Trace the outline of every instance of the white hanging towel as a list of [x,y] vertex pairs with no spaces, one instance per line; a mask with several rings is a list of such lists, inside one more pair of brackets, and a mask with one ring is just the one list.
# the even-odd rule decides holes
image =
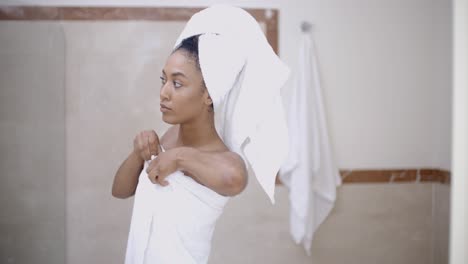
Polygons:
[[341,185],[341,177],[333,159],[327,129],[327,125],[316,60],[312,38],[311,34],[303,33],[300,40],[298,67],[296,71],[288,110],[288,124],[290,147],[288,158],[281,168],[280,173],[280,180],[289,188],[290,208],[290,232],[295,242],[303,245],[308,255],[310,255],[313,237],[316,230],[329,214],[333,207],[336,197],[336,187]]

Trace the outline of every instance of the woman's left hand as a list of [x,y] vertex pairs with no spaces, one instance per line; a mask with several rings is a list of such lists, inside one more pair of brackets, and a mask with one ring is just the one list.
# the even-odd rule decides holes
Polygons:
[[176,155],[178,151],[177,147],[164,152],[160,152],[156,158],[151,161],[147,169],[148,176],[151,182],[155,184],[157,183],[163,186],[167,186],[169,183],[165,178],[177,170],[177,164]]

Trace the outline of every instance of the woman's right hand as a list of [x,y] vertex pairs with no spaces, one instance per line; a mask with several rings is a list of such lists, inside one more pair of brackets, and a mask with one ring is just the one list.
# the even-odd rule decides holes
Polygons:
[[151,130],[146,130],[138,133],[135,138],[133,144],[134,142],[134,148],[133,153],[143,161],[151,160],[151,155],[158,155],[161,150],[159,138],[155,131]]

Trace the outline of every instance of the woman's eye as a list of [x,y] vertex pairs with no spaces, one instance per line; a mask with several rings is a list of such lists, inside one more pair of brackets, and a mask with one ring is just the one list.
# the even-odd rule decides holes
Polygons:
[[174,82],[174,86],[175,88],[179,88],[182,87],[182,84],[178,83],[179,82]]
[[165,78],[164,77],[160,77],[162,85],[163,83],[163,86],[166,82]]

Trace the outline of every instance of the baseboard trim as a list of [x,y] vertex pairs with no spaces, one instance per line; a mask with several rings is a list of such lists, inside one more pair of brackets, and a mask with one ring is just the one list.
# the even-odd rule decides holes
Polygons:
[[[451,180],[451,175],[450,171],[439,169],[422,168],[418,169],[351,169],[343,169],[339,171],[342,179],[343,184],[358,183],[425,183],[430,182],[446,184],[450,184]],[[277,178],[276,184],[282,184],[278,177]]]

